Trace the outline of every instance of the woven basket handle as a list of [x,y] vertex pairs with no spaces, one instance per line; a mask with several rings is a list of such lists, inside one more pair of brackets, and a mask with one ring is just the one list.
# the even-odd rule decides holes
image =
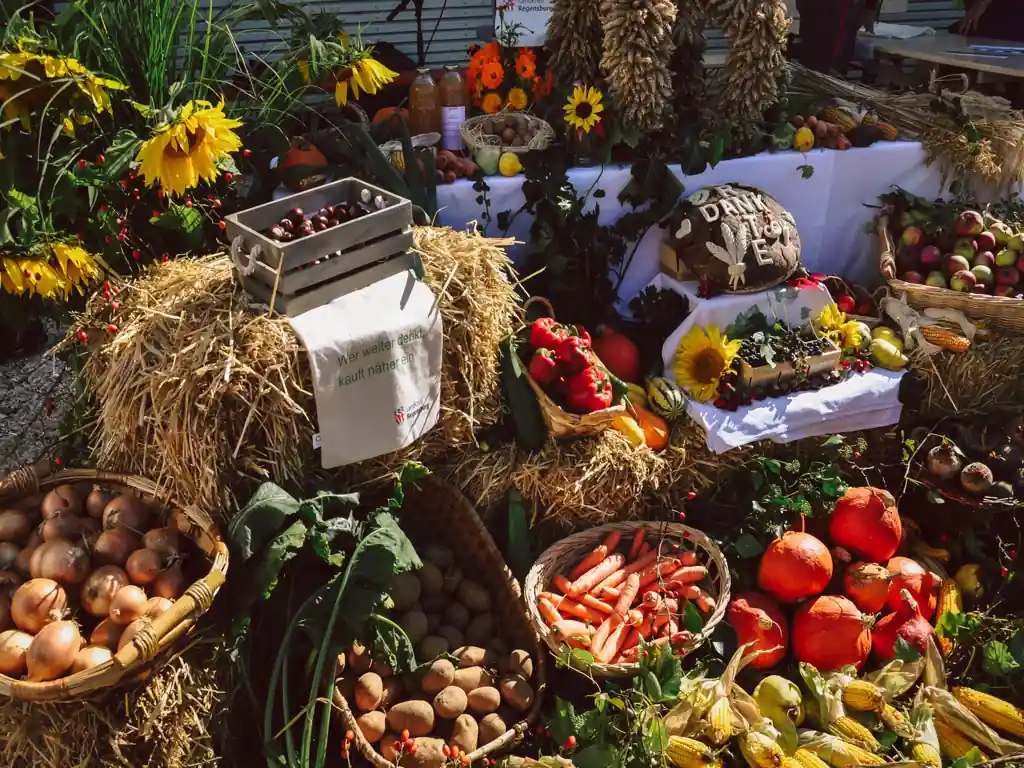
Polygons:
[[896,276],[896,270],[894,249],[894,245],[888,231],[889,216],[890,208],[878,218],[877,232],[881,254],[881,260],[880,264],[882,273],[886,280],[893,280]]
[[557,320],[553,306],[549,300],[540,296],[532,296],[525,301],[523,307],[524,316],[531,305],[536,303],[543,305],[547,312],[547,316]]
[[0,499],[10,495],[31,495],[38,492],[40,481],[52,473],[52,467],[48,459],[42,458],[33,465],[20,468],[0,477]]

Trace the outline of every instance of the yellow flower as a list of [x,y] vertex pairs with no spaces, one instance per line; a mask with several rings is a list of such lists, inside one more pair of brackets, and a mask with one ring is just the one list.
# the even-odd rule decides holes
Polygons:
[[0,288],[13,295],[37,295],[43,298],[68,300],[73,289],[83,294],[85,285],[100,274],[99,266],[93,257],[78,245],[56,242],[43,245],[28,258],[3,257],[0,261]]
[[212,183],[220,174],[215,162],[226,158],[241,147],[241,140],[232,130],[242,125],[240,121],[227,118],[223,111],[223,101],[214,108],[208,101],[189,101],[170,124],[158,127],[152,137],[144,142],[136,158],[140,165],[139,172],[150,187],[158,183],[172,193],[180,194],[198,185],[200,178]]
[[381,88],[390,83],[397,77],[397,73],[391,70],[371,57],[368,56],[354,61],[349,65],[347,77],[338,80],[335,89],[335,97],[337,105],[343,105],[347,103],[349,85],[351,85],[351,95],[353,100],[358,99],[360,88],[368,95],[376,94]]
[[740,347],[740,341],[729,341],[719,330],[716,324],[711,324],[706,330],[701,327],[694,327],[680,342],[676,352],[673,371],[678,384],[687,390],[692,397],[702,403],[714,398],[718,390],[719,378],[730,369]]
[[565,121],[571,126],[588,134],[592,128],[600,122],[601,118],[600,114],[604,109],[601,92],[592,87],[586,87],[577,85],[564,108],[565,114]]
[[515,110],[522,110],[527,106],[528,98],[524,90],[518,87],[514,87],[508,91],[507,99],[508,105]]
[[846,322],[846,317],[845,313],[841,312],[835,304],[831,302],[824,307],[812,323],[813,327],[821,334],[837,342],[843,335],[842,328]]
[[73,288],[83,295],[85,284],[100,275],[100,270],[94,257],[77,245],[57,242],[48,246],[51,256],[56,259],[61,272],[67,280],[69,289]]
[[481,109],[488,114],[493,114],[501,110],[502,102],[500,95],[494,92],[489,92],[484,95],[481,104]]

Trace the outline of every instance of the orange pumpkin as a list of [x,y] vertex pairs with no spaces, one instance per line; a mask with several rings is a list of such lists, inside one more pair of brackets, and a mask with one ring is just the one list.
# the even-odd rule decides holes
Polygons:
[[326,182],[329,171],[329,165],[326,157],[318,148],[304,138],[300,137],[294,140],[291,147],[280,160],[278,170],[284,185],[292,191],[301,191]]
[[379,125],[388,123],[392,117],[399,116],[408,122],[408,110],[395,107],[385,107],[378,110],[373,116],[372,121],[372,125]]
[[936,611],[938,590],[941,580],[935,577],[914,559],[900,556],[890,558],[886,566],[892,577],[888,593],[887,604],[890,610],[898,611],[903,602],[901,595],[902,590],[907,590],[917,603],[921,614],[926,620],[930,620]]
[[635,417],[644,433],[647,446],[654,451],[660,451],[669,445],[669,428],[666,422],[654,413],[642,407],[634,405]]
[[872,649],[870,625],[872,619],[863,615],[853,603],[845,597],[833,595],[822,595],[803,603],[794,616],[792,631],[792,647],[797,660],[811,664],[823,672],[833,671],[848,665],[860,669],[866,661]]
[[865,559],[877,562],[884,562],[894,555],[900,543],[902,532],[901,520],[893,496],[884,490],[871,487],[848,488],[844,496],[838,500],[830,522],[830,535],[834,543],[859,555]]
[[857,606],[861,610],[867,613],[877,613],[885,607],[889,593],[889,587],[892,577],[886,567],[875,563],[856,562],[851,564],[844,575],[844,592]]
[[745,655],[757,654],[751,662],[752,667],[764,669],[774,666],[786,655],[789,631],[785,616],[777,604],[767,595],[756,592],[744,592],[735,596],[730,603],[727,614],[728,621],[736,631],[738,640],[741,645],[752,644]]
[[758,576],[758,586],[782,602],[794,602],[802,598],[820,594],[827,586],[832,576],[833,562],[828,548],[818,539],[807,533],[789,531],[769,545],[761,559]]

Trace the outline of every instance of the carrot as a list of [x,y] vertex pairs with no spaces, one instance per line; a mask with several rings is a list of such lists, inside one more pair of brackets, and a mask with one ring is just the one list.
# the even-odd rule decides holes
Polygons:
[[632,630],[628,624],[622,623],[615,627],[602,647],[594,651],[596,660],[604,663],[608,663],[620,653],[620,650]]
[[620,651],[620,656],[630,649],[635,647],[639,644],[641,637],[638,628],[633,628],[627,637]]
[[662,604],[662,612],[672,615],[679,613],[679,601],[675,598],[664,598]]
[[648,543],[645,541],[642,545],[638,553],[638,558],[641,558],[648,554],[648,553],[653,551]]
[[572,582],[568,594],[572,597],[576,597],[584,593],[589,592],[605,578],[621,567],[624,562],[623,554],[613,553]]
[[545,597],[540,596],[537,601],[538,608],[542,617],[549,625],[553,625],[563,619],[553,603]]
[[593,642],[594,630],[582,622],[569,619],[561,619],[552,626],[552,632],[562,640],[568,643],[571,647],[582,648],[592,647]]
[[571,579],[577,579],[586,572],[599,564],[607,558],[609,553],[613,552],[619,541],[621,535],[618,531],[614,531],[606,537],[603,543],[598,546],[574,568],[570,575]]
[[669,614],[665,613],[660,613],[655,616],[653,624],[653,630],[657,632],[661,630],[668,622],[670,618]]
[[649,567],[640,573],[640,587],[642,588],[657,581],[663,577],[679,568],[679,561],[675,558],[667,558]]
[[597,628],[592,641],[591,650],[596,656],[600,653],[601,649],[616,628],[623,623],[619,617],[613,613],[606,618]]
[[645,531],[644,527],[640,525],[635,534],[629,551],[628,558],[631,561],[635,560],[638,556],[642,545],[644,541]]
[[682,565],[687,566],[697,565],[697,553],[693,551],[686,551],[679,554],[679,558]]
[[636,598],[639,587],[639,576],[636,574],[631,574],[627,579],[620,591],[620,595],[615,605],[613,613],[624,619],[631,606]]
[[634,632],[631,633],[623,647],[624,650],[638,645],[641,638],[647,639],[653,631],[654,620],[654,616],[649,613],[644,615],[644,618],[640,625],[634,628]]
[[605,618],[605,614],[595,610],[567,597],[558,596],[551,593],[541,593],[540,597],[547,599],[554,605],[557,610],[571,617],[580,618],[595,624],[601,623]]
[[[639,658],[640,646],[638,645],[623,651],[621,655],[623,661],[635,661]],[[660,637],[647,644],[647,648],[650,649],[669,645],[671,639],[668,637]]]
[[676,634],[679,630],[678,623],[675,619],[670,617],[666,623],[661,629],[662,634],[669,636]]
[[[590,594],[582,594],[575,598],[586,606],[607,615],[612,612],[613,608],[610,604],[602,601]],[[566,595],[571,588],[571,584],[566,577],[559,575],[554,578],[555,586]]]
[[605,587],[615,588],[620,586],[630,574],[641,571],[655,562],[657,558],[657,552],[651,551],[623,568],[621,568],[600,583],[597,589],[599,590]]
[[656,611],[660,608],[662,601],[661,595],[657,591],[649,590],[643,594],[642,602],[643,608],[647,610]]
[[702,589],[697,598],[697,605],[700,611],[707,613],[714,611],[717,605],[716,601],[705,592]]
[[667,588],[672,589],[680,585],[697,582],[707,577],[708,573],[707,568],[703,566],[682,566],[670,574],[666,580]]

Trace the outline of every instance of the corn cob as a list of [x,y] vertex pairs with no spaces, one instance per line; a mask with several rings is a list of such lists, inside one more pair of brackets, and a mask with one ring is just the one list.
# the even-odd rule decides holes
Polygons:
[[747,731],[739,737],[740,751],[750,768],[779,768],[785,755],[781,747],[771,736],[759,731]]
[[671,736],[666,751],[666,755],[671,763],[678,768],[705,768],[709,766],[713,768],[721,768],[721,763],[709,746],[699,741],[685,737]]
[[914,736],[915,730],[903,712],[886,702],[880,714],[880,718],[888,729],[903,738],[910,738]]
[[[956,581],[947,577],[941,583],[938,598],[936,616],[936,624],[946,613],[957,615],[962,613],[963,607],[961,591]],[[943,655],[947,655],[953,650],[954,644],[950,639],[937,634],[936,638]]]
[[828,731],[853,745],[875,752],[879,751],[880,745],[870,731],[864,725],[847,715],[838,718],[830,724]]
[[923,742],[915,742],[911,748],[911,758],[922,765],[931,768],[941,768],[941,754],[933,745]]
[[[958,731],[941,719],[936,718],[934,722],[936,733],[938,737],[941,753],[948,759],[952,761],[958,760],[972,750],[978,747]],[[987,759],[984,753],[981,753],[981,759]]]
[[843,110],[835,107],[828,107],[822,111],[822,118],[826,121],[840,126],[841,130],[845,133],[856,127],[856,122],[853,117]]
[[844,686],[842,692],[843,703],[851,709],[858,711],[881,712],[886,703],[884,692],[881,687],[865,680],[853,680]]
[[828,768],[828,764],[820,758],[813,752],[805,748],[799,748],[794,753],[791,759],[797,763],[802,768]]
[[802,746],[798,753],[805,749],[810,751],[820,758],[836,768],[847,768],[851,766],[866,765],[870,766],[883,764],[887,761],[882,757],[837,737],[827,737],[816,740]]
[[928,341],[950,351],[959,352],[966,351],[970,346],[970,341],[964,336],[943,327],[936,325],[922,325],[920,329],[922,336]]
[[[800,762],[793,757],[785,756],[780,764],[779,768],[803,768]],[[827,768],[827,766],[822,767]]]
[[899,134],[898,129],[888,123],[880,121],[876,121],[875,125],[881,132],[884,139],[889,141],[893,141],[897,139]]
[[972,713],[989,726],[1006,732],[1019,737],[1024,737],[1024,711],[1001,699],[973,689],[964,687],[953,687],[952,692],[955,698]]
[[711,708],[708,714],[708,720],[710,726],[708,736],[710,741],[717,746],[723,746],[733,735],[731,721],[731,708],[728,699],[723,697],[718,700]]

